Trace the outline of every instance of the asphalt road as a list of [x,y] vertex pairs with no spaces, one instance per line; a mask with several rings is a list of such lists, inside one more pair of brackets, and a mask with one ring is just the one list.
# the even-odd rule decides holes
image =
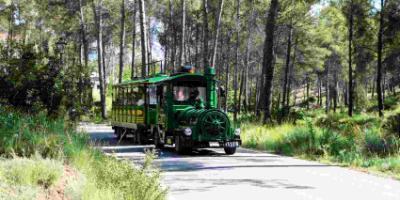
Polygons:
[[[233,156],[226,156],[222,150],[210,149],[195,151],[186,156],[177,155],[172,149],[157,150],[157,157],[154,164],[162,170],[162,184],[168,188],[168,200],[202,200],[225,199],[229,200],[264,199],[286,199],[290,200],[315,199],[322,200],[326,199],[339,200],[353,199],[368,200],[400,200],[400,182],[392,179],[379,177],[361,172],[340,167],[328,165],[261,152],[240,148]],[[154,149],[151,145],[145,146],[131,145],[126,142],[120,144],[114,136],[111,127],[103,125],[82,125],[82,127],[105,153],[140,164],[142,163],[145,149]]]

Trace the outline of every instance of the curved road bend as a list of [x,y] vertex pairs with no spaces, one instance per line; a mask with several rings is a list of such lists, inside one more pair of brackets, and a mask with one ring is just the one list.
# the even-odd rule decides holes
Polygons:
[[[168,200],[211,200],[215,199],[244,200],[248,198],[256,199],[319,200],[342,200],[351,199],[374,200],[400,200],[400,182],[389,178],[384,178],[340,167],[328,165],[282,156],[240,148],[237,153],[232,156],[227,156],[220,150],[208,149],[194,152],[188,156],[181,156],[168,149],[157,151],[158,156],[153,163],[162,170],[162,182],[168,189]],[[145,149],[153,148],[153,145],[143,146],[124,144],[119,144],[113,134],[111,127],[103,125],[82,124],[81,128],[86,131],[105,153],[109,153],[120,158],[131,160],[136,163],[142,163]]]

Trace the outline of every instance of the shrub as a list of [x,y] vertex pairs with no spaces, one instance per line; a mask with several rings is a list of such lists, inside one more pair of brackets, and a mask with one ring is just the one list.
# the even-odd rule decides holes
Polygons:
[[290,145],[293,153],[294,151],[296,154],[309,153],[313,153],[316,148],[315,147],[315,140],[313,134],[306,128],[298,128],[290,132],[284,136],[284,142]]
[[386,133],[386,134],[398,136],[396,137],[400,138],[400,112],[396,112],[386,117],[384,121],[382,126],[384,129]]
[[33,159],[23,158],[15,158],[10,160],[6,160],[0,161],[0,166],[1,176],[4,181],[10,185],[39,186],[47,188],[54,184],[61,176],[63,171],[63,166],[61,162],[55,160],[43,159],[36,155]]
[[374,128],[379,127],[381,123],[381,119],[379,117],[368,115],[362,114],[354,115],[353,117],[349,117],[346,113],[329,113],[328,115],[324,115],[316,119],[316,125],[318,126],[336,131],[342,134],[356,136],[354,135],[358,135],[366,129],[369,128]]
[[81,200],[84,194],[84,189],[88,187],[87,185],[89,184],[87,179],[86,176],[81,173],[77,173],[76,177],[68,177],[66,181],[67,181],[67,185],[65,186],[64,195],[67,198],[65,199],[75,200]]
[[384,106],[385,110],[389,110],[394,108],[398,103],[400,101],[400,97],[399,99],[400,96],[388,96],[384,99]]
[[0,181],[0,199],[9,200],[31,200],[36,198],[38,193],[39,193],[39,188],[37,187],[30,186],[12,185],[8,185]]
[[386,158],[378,160],[377,165],[378,170],[383,171],[389,171],[398,176],[400,175],[400,158],[398,157],[388,157],[390,158]]
[[273,119],[274,119],[278,121],[278,123],[291,123],[296,124],[297,121],[300,120],[304,119],[304,111],[301,109],[297,109],[293,107],[284,107],[282,108],[274,109],[271,114]]
[[[0,98],[7,100],[12,105],[29,112],[34,113],[45,108],[49,115],[56,115],[64,94],[62,86],[69,87],[62,83],[63,79],[61,74],[62,68],[56,57],[48,55],[47,52],[42,52],[35,50],[35,44],[12,43],[11,46],[5,47],[0,47],[0,51],[9,51],[6,49],[12,49],[14,53],[9,56],[2,57],[0,60],[2,70],[0,72]],[[64,80],[68,83],[68,78]]]
[[329,129],[322,129],[321,133],[318,137],[319,146],[320,150],[324,152],[326,154],[332,156],[337,156],[341,153],[340,152],[344,150],[349,151],[353,148],[354,148],[354,143],[352,139],[353,138],[348,138]]
[[364,142],[362,147],[364,152],[363,153],[367,155],[386,155],[390,153],[391,151],[391,145],[388,141],[381,137],[377,130],[375,129],[367,129],[365,132],[365,137]]
[[159,173],[151,168],[151,155],[147,155],[146,158],[144,167],[138,168],[128,161],[117,160],[116,158],[104,155],[97,151],[90,151],[84,150],[73,156],[71,160],[86,176],[84,180],[86,183],[80,191],[76,186],[80,183],[71,183],[69,191],[69,196],[77,196],[82,195],[84,199],[111,199],[152,200],[157,200],[164,199],[166,191],[161,189],[159,182]]
[[327,115],[325,114],[324,114],[317,118],[316,123],[316,125],[322,127],[322,128],[326,128],[338,130],[341,124],[339,122],[341,119],[345,117],[345,115],[341,113],[331,113]]

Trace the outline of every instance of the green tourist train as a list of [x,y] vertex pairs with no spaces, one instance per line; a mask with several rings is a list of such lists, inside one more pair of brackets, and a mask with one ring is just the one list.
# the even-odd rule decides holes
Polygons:
[[153,143],[158,148],[162,148],[167,146],[174,147],[178,153],[186,153],[197,148],[224,148],[226,154],[234,154],[238,146],[241,145],[240,131],[222,110],[218,109],[218,87],[218,82],[215,78],[215,68],[210,67],[206,69],[204,74],[190,72],[194,69],[190,67],[182,67],[181,72],[169,75],[161,73],[120,83],[113,86],[112,119],[112,126],[118,138],[123,138],[130,135],[135,144],[144,144]]

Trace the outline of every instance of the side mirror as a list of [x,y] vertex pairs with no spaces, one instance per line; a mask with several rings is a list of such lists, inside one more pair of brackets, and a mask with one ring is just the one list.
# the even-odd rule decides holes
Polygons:
[[226,98],[224,97],[226,97],[226,93],[225,89],[221,86],[219,88],[219,93],[220,97]]

